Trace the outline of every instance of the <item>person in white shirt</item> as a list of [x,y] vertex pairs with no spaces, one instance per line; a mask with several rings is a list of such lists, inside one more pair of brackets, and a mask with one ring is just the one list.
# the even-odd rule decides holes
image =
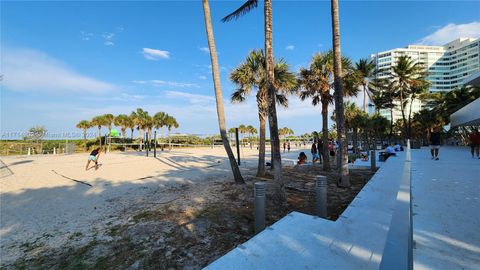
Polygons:
[[388,145],[385,150],[387,152],[388,156],[396,156],[395,149],[390,145]]

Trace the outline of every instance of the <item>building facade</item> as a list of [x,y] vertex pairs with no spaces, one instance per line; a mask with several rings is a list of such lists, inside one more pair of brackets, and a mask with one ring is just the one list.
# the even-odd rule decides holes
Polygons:
[[[391,70],[400,56],[405,55],[411,57],[413,61],[420,63],[428,71],[428,75],[427,79],[430,83],[429,92],[448,91],[463,86],[471,75],[480,71],[480,40],[472,38],[460,38],[441,46],[409,45],[404,48],[398,48],[370,55],[370,59],[374,62],[378,70],[377,78],[388,78],[391,74]],[[422,107],[421,101],[414,101],[412,108],[413,113],[419,111]],[[394,110],[394,121],[401,118],[400,110]],[[390,119],[390,111],[381,111],[382,115]],[[407,104],[407,111],[409,107]]]

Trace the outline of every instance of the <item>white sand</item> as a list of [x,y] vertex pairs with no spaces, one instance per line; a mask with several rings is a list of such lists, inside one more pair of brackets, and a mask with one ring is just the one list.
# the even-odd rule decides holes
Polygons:
[[[101,154],[100,161],[101,167],[96,171],[92,169],[85,171],[87,154],[38,156],[6,157],[0,158],[14,174],[2,174],[0,180],[0,256],[2,265],[10,263],[23,255],[22,244],[31,243],[48,247],[59,247],[64,246],[73,233],[80,233],[87,236],[107,223],[118,221],[121,211],[136,204],[141,208],[143,194],[156,194],[159,200],[164,199],[161,191],[167,187],[185,183],[193,184],[199,181],[206,181],[210,179],[232,179],[228,162],[223,147],[213,148],[193,148],[159,152],[156,159],[151,156],[146,158],[144,153],[134,152]],[[242,168],[257,166],[257,149],[242,148]],[[285,155],[285,159],[292,159],[299,154],[295,152]],[[71,180],[72,179],[88,183],[90,186]]]

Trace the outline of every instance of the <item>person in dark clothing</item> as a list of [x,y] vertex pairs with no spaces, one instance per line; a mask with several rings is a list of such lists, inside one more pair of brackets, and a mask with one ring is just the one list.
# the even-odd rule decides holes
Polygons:
[[319,162],[322,163],[323,148],[323,144],[322,140],[318,140],[317,146],[319,157]]
[[289,153],[291,149],[291,147],[290,142],[287,143],[287,149]]
[[99,147],[95,149],[90,153],[86,166],[86,170],[88,170],[88,167],[91,161],[93,161],[95,164],[95,170],[99,169],[98,168],[98,159],[100,155],[100,147]]
[[318,150],[315,142],[314,142],[311,147],[312,161],[313,164],[317,161],[319,160]]
[[432,158],[432,160],[439,160],[439,158],[438,158],[441,141],[441,137],[440,132],[438,128],[437,128],[433,130],[432,131],[430,135],[430,150]]

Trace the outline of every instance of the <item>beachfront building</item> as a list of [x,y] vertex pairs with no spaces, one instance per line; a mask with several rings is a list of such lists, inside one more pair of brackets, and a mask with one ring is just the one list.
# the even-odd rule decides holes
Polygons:
[[[428,80],[430,84],[429,92],[449,91],[462,86],[466,83],[466,80],[474,74],[480,71],[480,39],[470,38],[459,38],[441,46],[409,45],[404,48],[398,48],[377,53],[370,55],[370,59],[374,62],[378,70],[377,78],[388,78],[391,74],[391,69],[401,55],[407,55],[417,62],[423,65],[428,71]],[[422,107],[421,101],[415,101],[412,105],[412,113],[419,111]],[[401,118],[401,114],[400,110],[395,110],[393,117],[396,120]],[[390,112],[387,110],[379,112],[390,120]],[[409,107],[407,104],[407,112]]]

